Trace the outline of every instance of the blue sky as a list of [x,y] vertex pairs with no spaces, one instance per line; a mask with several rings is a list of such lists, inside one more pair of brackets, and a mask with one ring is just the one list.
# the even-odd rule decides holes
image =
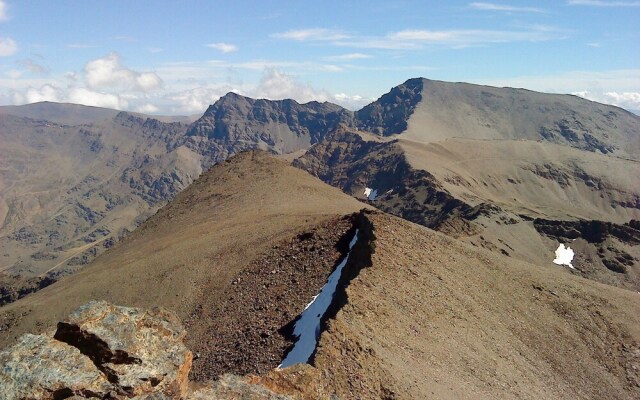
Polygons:
[[433,79],[525,88],[539,91],[578,94],[587,98],[640,111],[640,1],[579,0],[474,2],[468,1],[156,1],[56,1],[0,0],[0,104],[22,104],[44,100],[78,103],[160,114],[200,114],[219,97],[232,90],[248,96],[275,99],[290,97],[302,102],[313,100],[331,101],[356,110],[409,78],[420,76]]

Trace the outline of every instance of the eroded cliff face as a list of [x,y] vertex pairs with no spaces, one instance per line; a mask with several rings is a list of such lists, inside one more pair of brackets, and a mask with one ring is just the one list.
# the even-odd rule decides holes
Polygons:
[[367,187],[374,188],[377,192],[377,197],[372,202],[378,209],[434,229],[453,213],[458,214],[471,209],[469,205],[455,198],[428,172],[412,168],[396,141],[380,142],[364,140],[359,134],[348,129],[343,129],[335,132],[313,147],[302,157],[294,161],[293,165],[305,170],[329,184],[337,187],[349,194],[362,199],[366,198],[364,191]]
[[353,124],[353,113],[334,104],[313,102],[302,104],[290,99],[277,101],[249,98],[233,93],[229,93],[208,108],[204,115],[189,127],[183,142],[195,151],[204,155],[209,165],[225,159],[231,155],[244,150],[260,149],[279,154],[289,153],[308,148],[311,144],[316,143],[342,123]]

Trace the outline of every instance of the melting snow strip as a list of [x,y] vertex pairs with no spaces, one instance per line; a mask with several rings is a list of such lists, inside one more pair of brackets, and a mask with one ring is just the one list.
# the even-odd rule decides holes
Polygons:
[[326,283],[319,292],[305,308],[295,325],[293,334],[297,338],[293,347],[279,366],[277,368],[284,368],[299,363],[307,363],[311,357],[316,348],[320,334],[321,324],[321,320],[333,300],[341,275],[351,253],[351,250],[357,241],[358,235],[357,228],[354,236],[349,245],[349,251],[340,263],[331,274]]

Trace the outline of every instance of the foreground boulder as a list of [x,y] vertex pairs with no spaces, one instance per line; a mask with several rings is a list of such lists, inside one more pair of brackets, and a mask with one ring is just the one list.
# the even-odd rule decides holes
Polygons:
[[186,332],[178,318],[171,312],[162,309],[144,310],[136,308],[116,306],[103,301],[92,301],[73,312],[65,321],[59,322],[53,336],[24,334],[15,345],[0,352],[0,399],[5,400],[33,400],[90,399],[117,400],[124,399],[147,400],[262,399],[283,400],[293,398],[272,392],[267,385],[251,381],[251,377],[224,375],[217,381],[191,388],[188,378],[193,356],[183,343]]
[[59,323],[53,338],[40,335],[24,335],[16,345],[0,353],[0,385],[3,389],[3,399],[64,399],[74,395],[84,398],[130,398],[153,393],[172,399],[178,399],[186,396],[188,388],[188,375],[192,360],[192,353],[182,344],[186,333],[177,317],[166,310],[146,310],[116,306],[100,301],[93,301],[77,309],[64,321]]
[[0,385],[5,399],[58,399],[73,394],[81,394],[100,398],[105,397],[112,391],[113,387],[95,365],[77,349],[66,344],[45,336],[24,334],[15,346],[0,353],[0,363],[2,367],[0,374]]

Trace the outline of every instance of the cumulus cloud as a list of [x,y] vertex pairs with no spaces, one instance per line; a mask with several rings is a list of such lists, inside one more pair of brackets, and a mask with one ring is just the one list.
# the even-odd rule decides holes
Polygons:
[[339,93],[334,95],[333,96],[333,102],[351,110],[358,110],[376,100],[375,98],[368,98],[358,95],[349,95],[345,93]]
[[264,73],[258,85],[252,92],[253,97],[271,99],[276,100],[289,98],[294,99],[302,104],[310,101],[328,101],[333,98],[328,92],[321,90],[317,90],[308,85],[299,82],[292,76],[273,69],[269,69]]
[[640,109],[640,92],[614,92],[610,91],[606,92],[588,91],[579,91],[571,93],[586,99],[606,104],[611,104],[637,113]]
[[86,88],[74,88],[69,91],[69,93],[67,101],[74,103],[92,106],[119,109],[127,109],[128,105],[127,101],[123,99],[118,95],[93,91]]
[[152,104],[148,103],[136,107],[135,111],[140,113],[147,114],[153,114],[158,112],[159,108],[156,106]]
[[93,60],[87,63],[84,68],[86,85],[92,89],[113,89],[118,88],[146,92],[158,89],[162,86],[162,80],[155,72],[138,72],[127,68],[121,65],[119,56],[115,51],[106,56]]
[[39,88],[29,88],[26,92],[25,97],[26,103],[44,102],[43,101],[57,102],[61,101],[61,96],[60,89],[52,85],[46,84]]
[[214,49],[218,50],[223,53],[227,53],[234,52],[238,50],[238,48],[236,45],[220,42],[218,43],[214,43],[206,44],[205,47],[213,48]]
[[15,40],[12,39],[7,37],[0,37],[0,56],[10,56],[16,53],[18,49],[18,46]]
[[189,114],[195,114],[204,112],[208,106],[212,104],[223,95],[231,91],[236,91],[233,88],[226,86],[212,88],[206,87],[200,87],[171,94],[166,97],[172,105],[168,106],[172,113]]
[[13,95],[13,102],[16,104],[33,103],[46,101],[55,102],[66,102],[101,107],[120,109],[128,109],[128,102],[124,99],[117,95],[93,91],[86,88],[79,87],[71,88],[61,88],[52,84],[45,84],[39,87],[29,87],[22,93],[16,91]]

